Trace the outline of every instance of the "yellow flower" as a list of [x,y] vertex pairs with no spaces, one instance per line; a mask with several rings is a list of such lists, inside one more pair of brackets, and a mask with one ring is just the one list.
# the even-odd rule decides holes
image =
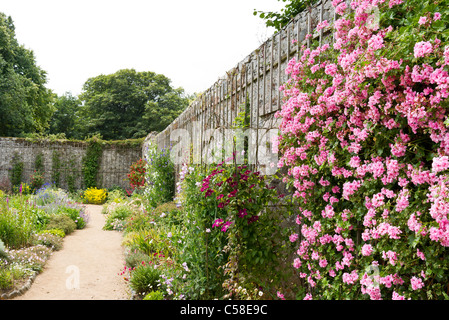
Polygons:
[[84,193],[84,198],[91,204],[104,204],[107,198],[107,190],[105,189],[99,189],[95,187],[93,188],[88,188]]

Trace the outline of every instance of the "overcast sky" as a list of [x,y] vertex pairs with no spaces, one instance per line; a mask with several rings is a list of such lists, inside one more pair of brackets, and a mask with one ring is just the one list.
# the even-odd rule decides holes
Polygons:
[[0,0],[0,11],[13,18],[16,29],[16,35],[19,43],[34,51],[39,66],[47,72],[48,80],[47,86],[60,96],[66,91],[76,95],[82,91],[82,86],[87,79],[101,74],[111,74],[121,69],[132,68],[138,71],[151,71],[162,74],[171,79],[173,87],[183,87],[187,93],[201,92],[207,89],[260,45],[268,37],[274,32],[272,28],[266,28],[263,20],[253,15],[253,9],[268,11],[278,11],[284,3],[274,0],[132,0]]

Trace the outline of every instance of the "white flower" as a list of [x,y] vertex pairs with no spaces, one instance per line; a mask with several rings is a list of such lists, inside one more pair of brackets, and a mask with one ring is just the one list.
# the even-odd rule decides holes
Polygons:
[[162,218],[166,216],[167,215],[163,212],[160,216]]
[[166,235],[170,238],[172,237],[172,233],[170,232]]

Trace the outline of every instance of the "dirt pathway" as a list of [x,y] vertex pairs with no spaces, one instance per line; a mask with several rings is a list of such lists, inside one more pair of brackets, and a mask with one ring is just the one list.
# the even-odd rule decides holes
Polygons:
[[129,299],[130,295],[127,284],[118,273],[122,270],[124,263],[122,241],[122,234],[115,231],[106,231],[102,230],[106,218],[101,214],[102,206],[88,205],[87,209],[90,216],[89,222],[84,229],[77,230],[64,238],[63,248],[59,251],[54,252],[42,271],[36,278],[30,289],[25,293],[13,300],[117,300]]

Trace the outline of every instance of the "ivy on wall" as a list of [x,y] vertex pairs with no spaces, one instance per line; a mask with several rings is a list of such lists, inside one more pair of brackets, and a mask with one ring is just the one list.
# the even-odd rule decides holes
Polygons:
[[87,141],[88,145],[87,149],[86,154],[83,158],[82,165],[82,169],[84,181],[85,188],[97,187],[97,178],[101,159],[103,150],[102,143],[100,139],[94,136]]
[[18,186],[20,185],[22,181],[22,177],[24,166],[24,164],[20,155],[16,152],[15,152],[12,159],[11,164],[10,180],[13,187],[14,186]]

